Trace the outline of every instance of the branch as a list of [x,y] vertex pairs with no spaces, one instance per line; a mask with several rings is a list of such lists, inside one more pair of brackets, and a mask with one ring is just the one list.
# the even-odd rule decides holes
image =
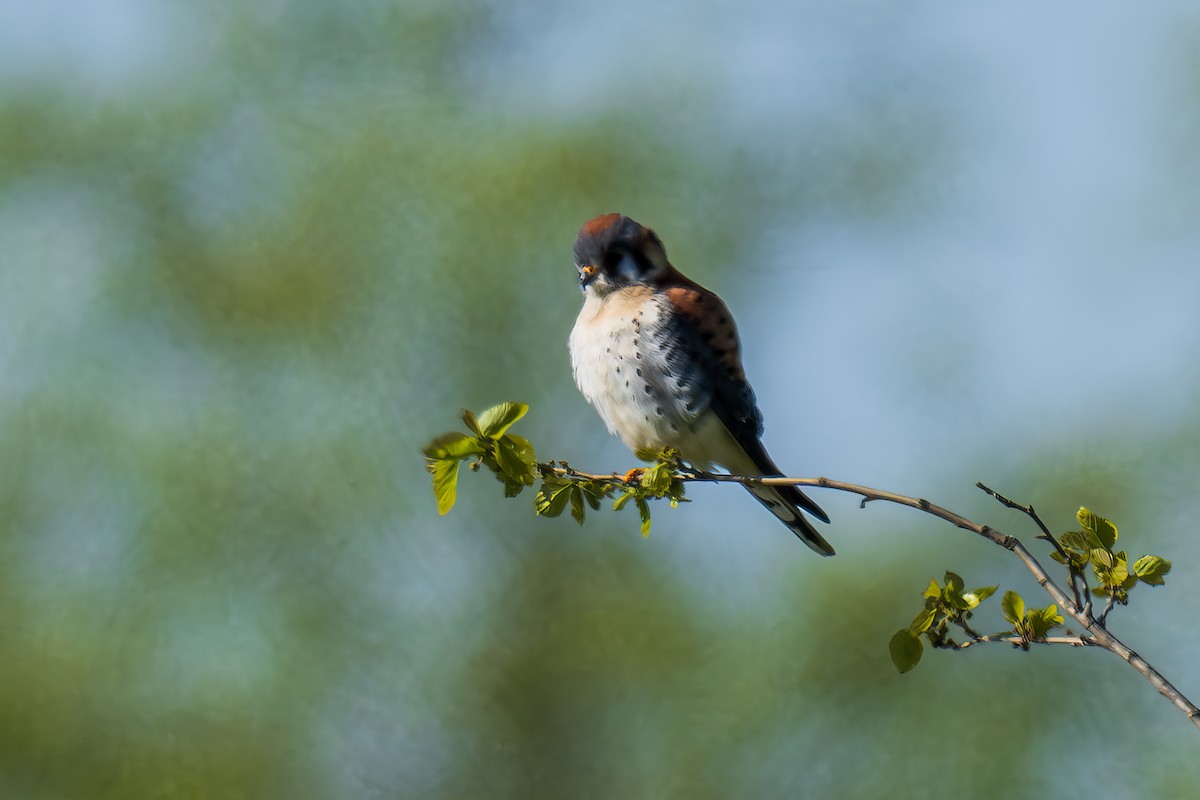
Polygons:
[[1037,640],[1024,640],[1017,636],[994,636],[988,635],[975,638],[960,643],[933,644],[932,646],[942,649],[963,650],[974,644],[989,643],[1006,643],[1018,648],[1027,649],[1030,644],[1048,644],[1066,645],[1074,647],[1097,646],[1096,642],[1089,637],[1066,636],[1060,637],[1048,637]]
[[[976,486],[1005,506],[1022,512],[1031,518],[1043,532],[1038,538],[1050,542],[1061,557],[1068,570],[1071,588],[1075,602],[1075,608],[1083,610],[1085,603],[1081,595],[1077,578],[1083,577],[1080,572],[1072,563],[1069,556],[1056,538],[1037,514],[1032,505],[1022,505],[993,490],[981,482],[977,482]],[[1084,594],[1088,593],[1085,577]]]
[[[541,476],[543,483],[535,503],[536,514],[557,517],[570,502],[572,516],[583,525],[586,504],[597,509],[600,501],[618,495],[613,506],[618,509],[633,499],[641,516],[643,536],[649,533],[650,514],[646,499],[669,499],[673,506],[683,499],[683,482],[729,482],[752,486],[805,486],[837,490],[861,496],[860,507],[871,501],[881,500],[914,508],[981,536],[1015,554],[1055,602],[1085,629],[1080,636],[1058,637],[1051,642],[1103,647],[1123,659],[1187,716],[1192,723],[1200,728],[1200,710],[1149,664],[1106,629],[1105,622],[1114,602],[1124,602],[1124,595],[1113,597],[1119,586],[1101,574],[1101,566],[1110,569],[1114,565],[1091,560],[1109,600],[1099,619],[1095,618],[1085,576],[1074,566],[1062,543],[1056,540],[1031,506],[1022,506],[980,484],[982,488],[1006,506],[1025,512],[1066,562],[1072,580],[1073,603],[1018,539],[921,499],[824,478],[802,478],[720,475],[684,468],[677,451],[658,453],[656,466],[632,470],[624,475],[577,472],[564,462],[537,462],[531,443],[506,431],[527,413],[529,405],[509,402],[489,408],[477,416],[466,410],[461,417],[473,436],[453,431],[438,437],[423,448],[440,514],[454,507],[460,463],[473,460],[472,469],[485,464],[505,486],[506,496],[515,496]],[[1143,556],[1150,561],[1137,578],[1157,584],[1172,566],[1164,558]],[[1116,539],[1116,528],[1082,507],[1077,517],[1089,532],[1096,533],[1091,526],[1104,523],[1107,538]],[[997,639],[1010,642],[1014,637],[1026,648],[1030,641],[1026,628],[1017,626],[1023,635]],[[964,625],[973,643],[991,640],[979,637]],[[1083,584],[1082,599],[1076,582],[1077,576]],[[1108,547],[1102,553],[1113,556]]]
[[1112,610],[1115,603],[1114,595],[1109,595],[1106,600],[1105,607],[1098,620],[1099,624],[1105,625],[1108,615]]
[[[817,487],[850,493],[863,497],[863,505],[870,501],[884,501],[910,507],[944,520],[959,528],[976,534],[1008,550],[1018,557],[1049,596],[1091,635],[1086,637],[1058,637],[1068,639],[1067,643],[1075,644],[1076,638],[1084,645],[1101,647],[1123,659],[1187,716],[1196,727],[1200,729],[1200,710],[1152,666],[1109,631],[1102,621],[1092,616],[1090,596],[1080,605],[1071,601],[1035,558],[1017,538],[970,520],[927,500],[825,478],[764,477],[718,474],[696,471],[683,471],[679,477],[686,482],[727,482],[748,485]],[[548,464],[542,467],[568,479],[575,478],[620,483],[630,480],[614,473],[603,475],[582,473],[566,467]],[[1018,505],[1004,498],[1002,502],[1028,514],[1048,533],[1031,508]],[[999,494],[984,489],[1000,500]]]

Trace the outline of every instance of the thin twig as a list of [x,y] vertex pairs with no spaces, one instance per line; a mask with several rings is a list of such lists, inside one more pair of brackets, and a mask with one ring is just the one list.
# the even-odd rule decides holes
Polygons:
[[1070,585],[1074,598],[1076,610],[1082,611],[1084,607],[1084,601],[1081,595],[1077,580],[1079,571],[1073,566],[1070,557],[1036,512],[1031,504],[1023,505],[1016,502],[992,489],[981,482],[977,482],[976,486],[1006,507],[1019,511],[1027,515],[1035,522],[1042,532],[1039,538],[1049,542],[1055,549],[1068,569]]
[[943,649],[963,650],[972,645],[986,643],[1006,643],[1026,650],[1030,644],[1066,645],[1075,647],[1098,646],[1092,638],[1074,636],[1052,637],[1036,640],[1025,640],[1017,636],[1003,636],[995,637],[990,635],[977,637],[961,643],[937,645],[933,646]]
[[1084,599],[1084,606],[1082,612],[1083,616],[1089,619],[1093,619],[1093,604],[1091,591],[1085,571],[1079,571],[1079,578],[1082,585],[1082,592]]
[[1100,615],[1098,620],[1101,625],[1105,625],[1108,614],[1114,607],[1115,603],[1115,599],[1114,595],[1110,593],[1107,598],[1104,609]]
[[1055,543],[1061,555],[1066,555],[1058,545],[1056,539],[1033,509],[1032,505],[1022,505],[998,493],[981,482],[977,482],[976,486],[1005,506],[1022,512],[1029,516],[1039,527],[1048,541]]
[[983,640],[988,638],[980,634],[969,625],[965,619],[960,618],[953,621],[974,640]]
[[[698,471],[683,471],[679,477],[686,482],[728,482],[746,485],[819,487],[859,495],[865,501],[881,500],[914,508],[942,519],[960,528],[974,533],[1014,553],[1058,606],[1079,623],[1091,635],[1079,638],[1088,645],[1102,647],[1123,659],[1187,716],[1196,727],[1200,728],[1200,710],[1152,666],[1109,631],[1102,622],[1092,617],[1090,595],[1082,609],[1072,604],[1064,592],[1050,577],[1036,559],[1017,538],[975,522],[926,500],[821,477],[816,478],[766,477],[705,473]],[[598,475],[585,473],[552,464],[542,464],[542,469],[564,477],[603,481],[618,484],[625,482],[617,473]]]

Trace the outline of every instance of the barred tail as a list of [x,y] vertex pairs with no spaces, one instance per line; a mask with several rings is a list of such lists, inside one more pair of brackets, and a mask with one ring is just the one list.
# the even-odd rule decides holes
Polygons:
[[[801,512],[805,512],[825,523],[830,522],[827,514],[797,487],[787,485],[777,486],[747,485],[746,489],[774,515],[813,550],[823,556],[833,556],[835,551]],[[743,452],[749,464],[735,465],[746,471],[742,474],[758,474],[764,476],[782,476],[781,472],[758,440],[743,443]]]
[[[813,550],[823,556],[831,556],[836,553],[831,546],[802,514],[798,508],[811,506],[820,512],[819,508],[794,487],[781,486],[755,486],[747,485],[746,489],[775,516],[779,519],[798,537]],[[799,502],[791,496],[793,492],[803,498],[803,503]]]

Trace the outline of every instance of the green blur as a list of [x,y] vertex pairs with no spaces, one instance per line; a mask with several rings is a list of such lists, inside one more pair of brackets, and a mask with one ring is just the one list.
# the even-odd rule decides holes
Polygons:
[[[198,61],[168,81],[111,98],[48,84],[0,96],[0,209],[8,221],[0,251],[1,308],[8,319],[0,420],[0,796],[37,798],[626,797],[1038,797],[1062,769],[1098,770],[1106,762],[1063,745],[1118,752],[1124,790],[1184,798],[1200,780],[1193,730],[1135,674],[1104,654],[1069,651],[929,653],[914,674],[899,676],[888,659],[887,639],[910,619],[930,576],[955,568],[972,584],[1001,582],[1033,595],[1027,576],[984,543],[898,511],[843,512],[830,538],[888,542],[888,557],[821,561],[790,540],[732,597],[689,578],[686,538],[723,486],[674,511],[655,508],[655,533],[643,541],[631,512],[591,514],[587,527],[534,517],[529,494],[508,501],[490,476],[463,473],[454,512],[439,518],[418,446],[457,423],[459,409],[521,399],[534,407],[519,429],[547,456],[587,463],[603,431],[572,389],[564,342],[579,303],[568,248],[580,222],[617,209],[689,235],[668,243],[676,261],[705,265],[703,279],[726,286],[755,276],[723,271],[778,219],[817,206],[832,218],[903,220],[905,190],[940,122],[932,112],[900,131],[861,125],[814,131],[805,153],[785,162],[672,125],[705,92],[582,103],[560,114],[491,102],[486,78],[497,10],[470,2],[336,8],[295,3],[272,15],[226,8],[205,15]],[[1067,519],[1084,502],[1123,521],[1127,486],[1050,471],[1040,453],[1003,485]],[[1018,530],[1022,521],[970,492],[973,476],[915,491]],[[1100,734],[1115,707],[1124,721]]]

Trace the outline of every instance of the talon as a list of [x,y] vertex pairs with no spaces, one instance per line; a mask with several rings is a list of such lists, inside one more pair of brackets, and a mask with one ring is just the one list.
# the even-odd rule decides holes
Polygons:
[[622,478],[623,481],[628,484],[640,483],[642,476],[645,472],[645,468],[634,468],[627,471],[627,472]]

